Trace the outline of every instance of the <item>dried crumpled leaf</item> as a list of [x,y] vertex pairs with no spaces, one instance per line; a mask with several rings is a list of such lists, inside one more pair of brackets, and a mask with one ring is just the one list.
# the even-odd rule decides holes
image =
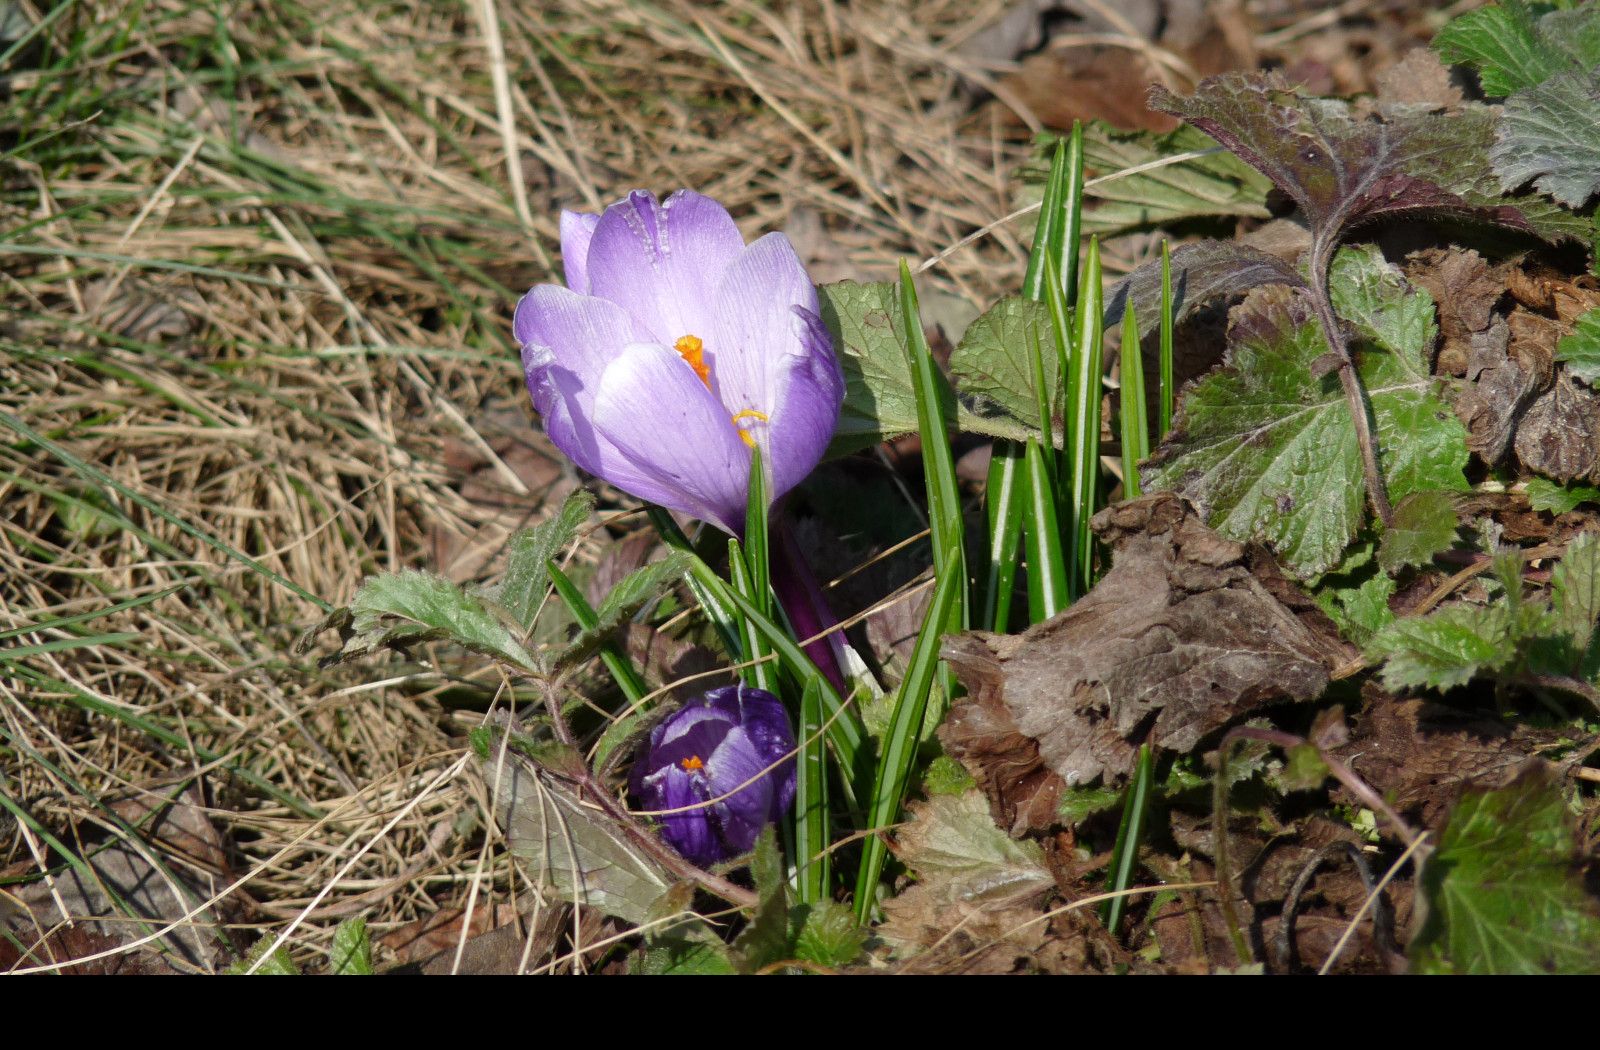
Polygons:
[[1525,405],[1549,386],[1553,376],[1555,338],[1542,338],[1539,330],[1553,322],[1519,310],[1506,321],[1495,321],[1483,332],[1470,335],[1466,373],[1469,384],[1455,397],[1455,410],[1468,430],[1467,447],[1490,465],[1500,462],[1510,447]]
[[1037,771],[1020,767],[1026,751],[1010,738],[1018,736],[1036,741],[1039,766],[1073,785],[1124,780],[1133,770],[1138,742],[1187,753],[1207,734],[1266,703],[1317,697],[1328,682],[1328,669],[1346,656],[1334,642],[1318,637],[1263,587],[1244,563],[1244,548],[1205,527],[1190,503],[1170,493],[1157,493],[1102,510],[1090,524],[1112,551],[1113,567],[1090,593],[1067,610],[1015,637],[975,633],[948,640],[944,652],[970,694],[954,706],[940,736],[947,750],[967,764],[1012,832],[1050,826],[1035,792],[1028,798],[1007,797],[1018,785],[1037,785]]
[[1472,354],[1474,337],[1489,330],[1495,319],[1492,309],[1505,292],[1504,267],[1490,267],[1477,252],[1453,246],[1447,249],[1431,248],[1411,255],[1403,268],[1407,280],[1413,285],[1425,289],[1432,297],[1437,307],[1441,338],[1435,371],[1440,374],[1465,376]]
[[1552,385],[1528,405],[1517,428],[1514,447],[1520,462],[1528,469],[1564,482],[1577,478],[1591,478],[1600,475],[1600,396],[1577,384],[1564,369]]
[[1555,748],[1563,748],[1564,758],[1547,764],[1556,774],[1567,774],[1588,754],[1591,740],[1576,728],[1542,729],[1522,723],[1508,724],[1498,718],[1423,699],[1397,699],[1372,684],[1367,687],[1368,707],[1356,718],[1350,742],[1333,751],[1403,815],[1415,815],[1427,826],[1433,827],[1468,786],[1484,789],[1500,788],[1512,782],[1529,759]]
[[1035,842],[1014,840],[994,825],[985,796],[974,790],[960,796],[939,796],[908,807],[914,819],[896,834],[895,855],[919,877],[917,882],[884,904],[886,922],[875,931],[902,958],[916,957],[932,950],[932,957],[919,960],[919,969],[965,972],[1010,972],[1019,964],[1039,966],[1047,944],[1055,938],[1037,903],[1056,884]]

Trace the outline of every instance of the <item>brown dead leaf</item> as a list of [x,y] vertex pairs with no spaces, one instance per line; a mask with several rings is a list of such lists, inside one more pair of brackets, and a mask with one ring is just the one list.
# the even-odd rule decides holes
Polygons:
[[1399,62],[1374,77],[1376,96],[1380,111],[1386,106],[1401,105],[1405,106],[1424,105],[1436,110],[1461,106],[1464,100],[1462,93],[1452,82],[1449,70],[1432,50],[1427,48],[1414,48],[1406,53]]
[[1553,373],[1554,338],[1545,338],[1545,319],[1523,311],[1515,311],[1506,323],[1493,322],[1487,330],[1469,337],[1468,362],[1465,375],[1470,384],[1457,395],[1455,409],[1468,431],[1467,446],[1491,466],[1499,462],[1513,442],[1521,412],[1531,399],[1549,386]]
[[1515,299],[1529,309],[1552,315],[1564,325],[1570,325],[1580,316],[1600,304],[1600,291],[1596,291],[1594,278],[1587,275],[1574,278],[1535,257],[1523,261],[1509,271],[1506,288]]
[[1566,744],[1564,757],[1549,766],[1558,774],[1568,774],[1589,752],[1596,741],[1574,729],[1540,729],[1420,699],[1396,699],[1369,682],[1364,692],[1369,704],[1356,719],[1351,742],[1334,751],[1403,815],[1417,815],[1422,823],[1433,828],[1466,787],[1499,788],[1511,782],[1526,762],[1539,760],[1540,753]]
[[1410,283],[1426,290],[1434,300],[1438,313],[1441,337],[1435,372],[1457,376],[1465,376],[1473,353],[1473,337],[1488,330],[1494,319],[1493,309],[1505,292],[1505,279],[1502,267],[1491,268],[1475,251],[1453,247],[1446,249],[1431,248],[1411,255],[1403,268]]
[[112,809],[128,823],[141,827],[148,841],[153,841],[191,863],[231,879],[225,846],[220,834],[205,812],[204,801],[198,789],[192,786],[179,795],[177,801],[168,803],[159,789],[112,803]]
[[[429,958],[447,950],[453,951],[459,940],[465,914],[464,909],[450,908],[404,925],[377,939],[375,943],[395,953],[395,962],[403,964]],[[469,940],[497,928],[515,925],[519,909],[514,903],[480,904],[472,913],[468,931]]]
[[1525,410],[1518,425],[1514,448],[1524,468],[1565,482],[1577,478],[1600,478],[1600,399],[1586,387],[1579,386],[1564,369],[1550,388],[1533,400]]
[[82,963],[68,962],[118,948],[124,942],[122,938],[104,935],[85,925],[53,929],[41,942],[32,923],[20,926],[14,917],[7,937],[0,937],[0,973],[58,963],[67,963],[58,972],[63,975],[170,975],[179,973],[158,954],[140,949]]
[[1206,528],[1189,503],[1170,493],[1159,493],[1110,507],[1096,515],[1091,526],[1113,553],[1113,567],[1092,591],[1066,611],[1016,637],[975,633],[946,641],[945,653],[971,695],[955,705],[940,735],[948,751],[965,762],[989,793],[995,813],[1010,822],[1014,831],[1039,826],[1036,814],[1020,825],[1018,800],[1000,793],[1006,785],[1038,784],[1024,765],[1027,751],[1012,735],[1037,741],[1040,765],[1072,785],[1121,782],[1132,770],[1139,742],[1184,753],[1231,720],[1272,702],[1312,699],[1327,685],[1329,671],[1346,653],[1314,635],[1249,573],[1243,548]]

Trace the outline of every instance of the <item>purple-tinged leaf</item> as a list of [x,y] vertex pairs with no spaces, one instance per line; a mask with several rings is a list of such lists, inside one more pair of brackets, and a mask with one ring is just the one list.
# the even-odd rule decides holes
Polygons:
[[[1205,241],[1178,247],[1171,252],[1174,324],[1214,299],[1238,295],[1260,285],[1279,284],[1305,289],[1306,281],[1288,262],[1250,246],[1224,241]],[[1160,325],[1162,280],[1160,260],[1139,267],[1113,289],[1104,315],[1108,327],[1120,322],[1126,305],[1132,304],[1138,317],[1141,338]]]
[[1345,231],[1358,223],[1409,212],[1447,213],[1530,231],[1531,227],[1514,207],[1478,208],[1421,173],[1448,181],[1463,152],[1454,118],[1438,114],[1419,114],[1386,121],[1352,118],[1345,103],[1302,97],[1279,74],[1231,73],[1205,79],[1192,96],[1180,97],[1160,86],[1151,87],[1150,106],[1193,124],[1268,177],[1300,207],[1313,232],[1313,264],[1325,264]]

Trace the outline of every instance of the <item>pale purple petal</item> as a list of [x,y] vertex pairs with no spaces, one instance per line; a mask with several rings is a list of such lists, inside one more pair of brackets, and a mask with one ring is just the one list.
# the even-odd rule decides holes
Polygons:
[[547,284],[534,287],[518,303],[514,316],[513,333],[522,345],[525,372],[532,358],[534,368],[555,364],[578,376],[586,393],[581,406],[587,413],[605,368],[619,357],[627,344],[652,341],[647,333],[621,306],[608,300],[580,295],[557,285]]
[[844,391],[844,380],[827,329],[815,313],[796,306],[794,319],[804,351],[786,356],[775,372],[774,410],[766,427],[767,439],[761,445],[768,470],[771,499],[776,499],[801,482],[815,467],[830,444],[837,424]]
[[787,357],[804,352],[802,325],[797,324],[794,307],[802,307],[814,315],[819,311],[818,296],[792,244],[782,233],[771,233],[751,243],[727,269],[716,289],[717,317],[712,339],[707,340],[707,360],[718,382],[718,393],[732,413],[751,409],[770,415],[779,403],[778,370]]
[[[636,496],[690,514],[737,535],[741,531],[747,499],[750,454],[725,410],[678,353],[655,344],[632,344],[605,370],[594,405],[593,427],[622,454],[614,463],[603,458],[595,472]],[[618,480],[621,472],[642,475],[653,482],[648,493]]]
[[725,209],[710,198],[685,190],[673,194],[662,204],[650,193],[637,191],[607,209],[598,222],[589,249],[586,274],[591,294],[622,303],[659,343],[671,347],[684,335],[696,335],[711,348],[715,291],[722,274],[744,251],[743,237]]
[[589,294],[589,283],[587,275],[587,257],[594,232],[600,220],[600,215],[563,210],[561,214],[560,225],[562,262],[568,289],[583,295]]

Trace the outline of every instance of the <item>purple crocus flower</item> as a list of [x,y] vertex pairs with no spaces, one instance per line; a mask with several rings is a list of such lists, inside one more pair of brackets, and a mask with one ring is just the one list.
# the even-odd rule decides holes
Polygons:
[[779,232],[746,244],[727,210],[711,199],[685,189],[660,202],[651,192],[634,191],[598,216],[563,212],[560,231],[568,287],[547,284],[534,287],[517,305],[513,330],[521,343],[527,383],[552,441],[578,465],[632,495],[695,516],[738,536],[743,534],[752,447],[762,448],[770,499],[778,499],[813,470],[834,434],[845,386],[828,332],[820,320],[818,297],[790,241]]
[[647,811],[683,810],[660,815],[662,839],[686,859],[702,867],[749,852],[766,824],[780,820],[795,799],[796,768],[793,756],[765,774],[761,772],[795,750],[796,743],[781,701],[763,690],[737,685],[712,690],[659,723],[635,756],[630,786]]

